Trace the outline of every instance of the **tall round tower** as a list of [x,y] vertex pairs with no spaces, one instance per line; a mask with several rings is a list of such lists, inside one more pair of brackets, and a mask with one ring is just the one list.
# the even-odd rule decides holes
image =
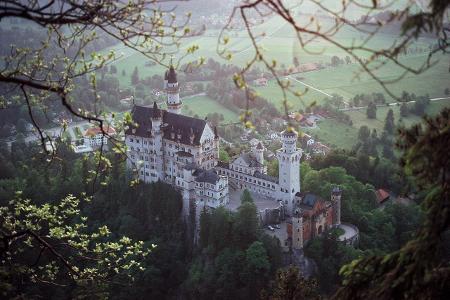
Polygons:
[[300,208],[296,208],[293,214],[292,219],[292,248],[296,250],[299,250],[303,248],[303,223],[302,212]]
[[278,198],[283,201],[283,203],[287,208],[287,214],[292,216],[293,212],[294,200],[295,194],[300,191],[300,161],[302,154],[301,149],[298,149],[296,145],[298,134],[294,129],[287,129],[281,133],[282,143],[282,148],[277,151],[277,157],[279,164],[279,185]]
[[177,75],[173,66],[172,64],[165,76],[165,88],[167,95],[167,110],[172,113],[179,114],[181,113],[182,103],[182,102],[179,96],[179,85],[177,79]]
[[332,190],[331,196],[331,200],[333,209],[333,226],[337,226],[341,224],[341,200],[342,190],[338,187],[334,187]]

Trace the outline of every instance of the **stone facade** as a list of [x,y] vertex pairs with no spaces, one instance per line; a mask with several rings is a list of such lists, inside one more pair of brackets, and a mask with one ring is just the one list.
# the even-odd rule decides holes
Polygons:
[[294,213],[291,221],[287,227],[289,241],[290,239],[292,249],[302,249],[307,242],[326,231],[332,228],[340,225],[341,190],[337,187],[332,189],[330,200],[325,200],[318,196],[311,193],[297,193],[294,198]]

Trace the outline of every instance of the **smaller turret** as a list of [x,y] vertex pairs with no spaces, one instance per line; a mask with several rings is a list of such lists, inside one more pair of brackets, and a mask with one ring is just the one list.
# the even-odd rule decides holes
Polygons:
[[179,85],[177,79],[177,74],[172,64],[168,71],[166,71],[164,84],[167,95],[167,99],[166,103],[168,112],[177,114],[181,113],[182,106],[182,102],[179,96]]
[[256,159],[259,164],[263,165],[264,161],[264,147],[260,141],[254,148],[253,151],[254,155]]
[[161,127],[162,121],[162,112],[158,107],[155,100],[153,107],[151,119],[152,125],[152,131],[157,132],[159,132]]
[[173,66],[174,65],[171,65],[168,71],[169,72],[166,72],[167,77],[166,78],[169,84],[179,83],[177,81],[177,75]]
[[164,77],[164,89],[167,89],[168,77],[168,71],[166,71]]

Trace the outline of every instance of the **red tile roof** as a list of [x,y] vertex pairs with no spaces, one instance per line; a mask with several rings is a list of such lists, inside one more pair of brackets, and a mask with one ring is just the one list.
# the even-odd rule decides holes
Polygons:
[[390,196],[388,192],[382,189],[379,189],[375,192],[378,203],[380,203],[380,204],[388,199]]
[[[87,136],[92,137],[97,135],[102,134],[102,129],[101,131],[100,127],[92,127],[90,128],[89,128],[85,131],[84,136]],[[114,135],[116,134],[116,130],[111,126],[107,125],[109,126],[103,126],[103,131],[109,135]]]

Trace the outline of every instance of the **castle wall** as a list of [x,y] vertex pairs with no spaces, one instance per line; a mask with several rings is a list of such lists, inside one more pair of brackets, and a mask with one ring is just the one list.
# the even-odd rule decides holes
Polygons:
[[243,173],[225,168],[221,167],[217,167],[216,170],[218,170],[219,174],[228,176],[229,180],[234,182],[238,187],[243,189],[247,189],[256,193],[264,195],[276,199],[277,194],[278,190],[278,184],[264,179],[252,176],[247,173]]

